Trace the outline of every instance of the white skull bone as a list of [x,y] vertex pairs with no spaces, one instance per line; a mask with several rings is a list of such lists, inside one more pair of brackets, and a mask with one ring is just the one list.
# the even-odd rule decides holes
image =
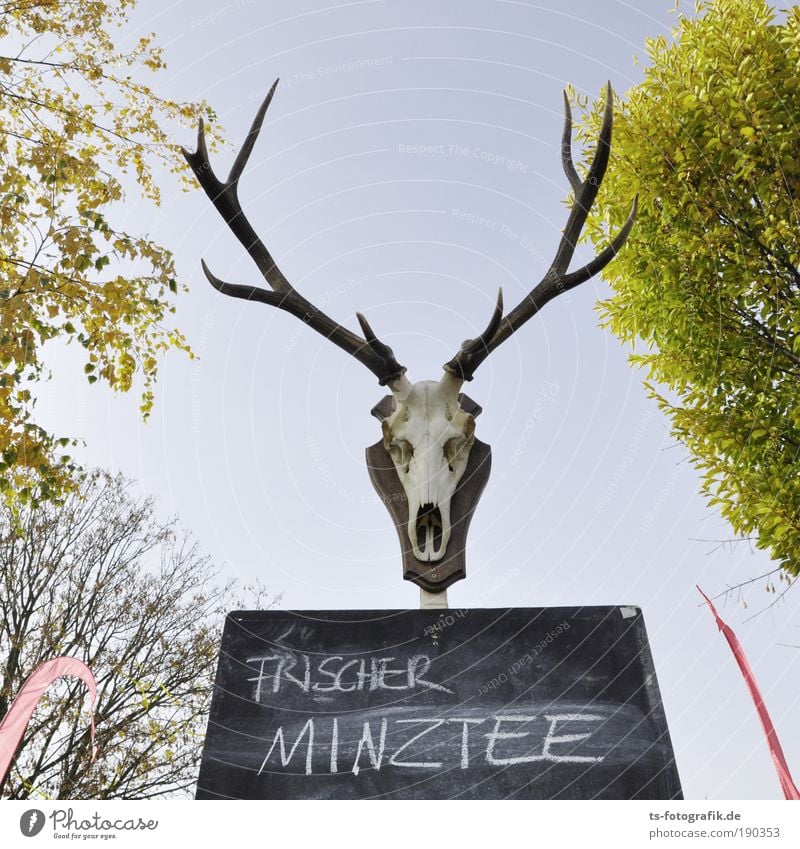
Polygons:
[[389,453],[407,497],[409,515],[407,529],[414,555],[419,561],[436,562],[444,556],[451,533],[451,499],[466,469],[474,439],[475,419],[459,407],[458,394],[462,382],[446,372],[440,381],[421,381],[412,385],[404,378],[391,386],[396,402],[396,411],[382,422],[384,446]]

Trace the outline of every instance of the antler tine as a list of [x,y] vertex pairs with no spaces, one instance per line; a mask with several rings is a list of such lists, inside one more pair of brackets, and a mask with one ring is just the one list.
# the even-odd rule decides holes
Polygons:
[[443,366],[446,371],[462,380],[472,381],[474,368],[470,369],[467,365],[475,354],[482,351],[488,351],[488,346],[498,329],[503,318],[503,294],[501,286],[498,291],[497,301],[491,318],[485,330],[476,339],[468,339],[463,342],[459,353]]
[[572,114],[568,98],[564,92],[565,118],[562,140],[562,162],[566,175],[575,194],[574,200],[553,261],[542,279],[526,297],[506,316],[500,321],[488,342],[481,346],[465,346],[444,368],[468,381],[476,369],[490,353],[557,295],[586,281],[601,271],[617,254],[625,242],[633,226],[638,208],[638,197],[634,199],[629,217],[612,242],[587,264],[568,274],[568,268],[573,256],[582,230],[598,192],[609,162],[613,123],[613,92],[609,81],[606,87],[605,107],[596,149],[585,179],[581,180],[572,157]]
[[603,119],[594,156],[585,180],[581,181],[576,189],[574,184],[575,198],[549,273],[559,275],[565,274],[574,254],[582,228],[599,190],[609,160],[613,123],[613,92],[608,81],[606,92],[606,99]]
[[599,184],[605,173],[609,160],[613,126],[613,112],[614,94],[609,80],[606,87],[606,97],[603,118],[598,139],[598,143],[593,160],[584,183],[599,189]]
[[201,267],[208,281],[217,291],[230,296],[247,300],[256,301],[280,307],[282,300],[286,297],[279,293],[261,288],[261,287],[227,283],[213,274],[203,259],[201,259]]
[[243,211],[238,196],[238,180],[253,148],[266,112],[277,85],[276,80],[259,110],[242,148],[236,158],[227,179],[224,183],[216,176],[211,165],[205,139],[205,129],[202,117],[199,122],[197,150],[193,153],[182,148],[183,155],[191,167],[205,192],[234,234],[250,255],[273,290],[287,292],[291,290],[291,286],[250,224]]
[[574,191],[579,191],[582,183],[574,163],[572,156],[572,114],[570,102],[566,90],[564,90],[563,95],[565,116],[563,133],[562,134],[562,164],[565,172]]
[[237,187],[239,178],[243,172],[262,127],[265,116],[279,83],[279,77],[272,85],[256,114],[241,149],[230,170],[227,183]]
[[363,314],[357,311],[356,316],[366,340],[371,347],[379,346],[388,347],[379,340]]
[[199,120],[197,148],[194,152],[182,149],[184,157],[192,168],[201,186],[229,227],[253,259],[271,288],[228,283],[215,276],[209,269],[205,262],[201,261],[204,273],[213,287],[225,295],[277,307],[295,316],[354,357],[376,375],[383,386],[401,377],[406,369],[398,363],[391,349],[379,341],[372,331],[366,340],[337,323],[299,293],[282,273],[244,214],[238,196],[238,183],[254,147],[278,83],[276,79],[258,110],[244,142],[224,183],[215,175],[209,159],[203,119]]
[[470,350],[484,348],[491,340],[496,332],[503,317],[504,304],[502,287],[499,287],[494,311],[488,325],[480,336],[473,340],[469,340],[463,344]]
[[563,276],[563,291],[568,290],[584,282],[594,276],[610,263],[625,243],[634,224],[638,209],[638,193],[634,198],[629,215],[619,232],[608,246],[598,255],[586,265],[576,271]]
[[186,160],[198,159],[201,164],[209,164],[209,158],[205,136],[205,122],[201,116],[198,122],[197,143],[197,149],[196,153],[192,153],[182,146],[181,150]]
[[406,368],[397,364],[393,350],[378,338],[362,313],[357,312],[356,316],[361,328],[367,343],[374,353],[378,355],[382,360],[389,362],[393,362],[397,367],[394,373],[389,374],[379,379],[379,384],[383,386],[396,380],[406,372]]

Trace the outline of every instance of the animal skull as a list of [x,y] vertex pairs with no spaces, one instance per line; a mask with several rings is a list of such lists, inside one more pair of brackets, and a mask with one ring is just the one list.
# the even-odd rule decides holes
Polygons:
[[[442,380],[411,384],[391,348],[378,338],[363,315],[357,314],[363,337],[339,324],[292,286],[249,221],[239,201],[239,183],[258,136],[277,86],[277,80],[257,111],[250,130],[225,179],[220,178],[212,169],[201,118],[196,151],[182,151],[203,189],[264,276],[266,287],[225,282],[201,264],[211,285],[228,296],[260,303],[289,312],[367,367],[393,393],[396,409],[383,422],[383,444],[389,453],[406,496],[409,510],[408,533],[416,560],[424,562],[448,561],[444,554],[451,535],[451,501],[464,474],[474,442],[474,418],[459,405],[459,390],[486,358],[552,299],[597,275],[612,260],[626,241],[637,214],[637,198],[633,200],[630,214],[616,236],[589,263],[570,271],[575,249],[602,182],[609,161],[613,120],[613,94],[609,82],[597,147],[585,175],[578,172],[572,153],[572,115],[568,95],[564,93],[565,116],[561,152],[562,165],[575,196],[553,260],[541,279],[509,313],[505,312],[501,290],[490,323],[478,337],[466,340],[444,367]],[[473,478],[473,504],[488,476],[489,464],[483,462],[483,477]],[[432,566],[429,575],[412,577],[424,588],[441,582]],[[455,530],[465,532],[466,523]]]
[[459,406],[458,395],[462,381],[446,372],[440,381],[421,381],[412,385],[406,378],[391,385],[397,406],[394,413],[382,422],[384,448],[389,452],[407,497],[409,518],[407,529],[414,555],[419,561],[436,562],[444,556],[451,533],[450,508],[452,496],[466,469],[470,451],[474,442],[475,420]]

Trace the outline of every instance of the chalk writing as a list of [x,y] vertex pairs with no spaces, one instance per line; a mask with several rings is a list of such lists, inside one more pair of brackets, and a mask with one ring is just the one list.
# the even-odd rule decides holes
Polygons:
[[[478,761],[492,766],[503,767],[537,762],[562,763],[600,763],[604,758],[604,754],[583,754],[574,746],[592,737],[592,724],[603,720],[603,715],[587,713],[504,714],[483,717],[378,717],[363,722],[354,750],[352,740],[348,752],[339,738],[340,716],[329,720],[309,718],[297,731],[287,754],[287,737],[292,738],[282,725],[276,729],[258,773],[289,768],[294,772],[293,757],[306,774],[341,772],[343,762],[355,777],[364,770],[380,771],[390,767],[406,769],[436,770],[458,768],[465,770]],[[571,726],[573,733],[556,733],[560,724]],[[484,733],[474,733],[480,724],[492,729]],[[459,725],[455,740],[450,729]]]
[[311,767],[314,743],[314,720],[309,718],[299,733],[287,756],[286,751],[284,734],[282,726],[278,727],[269,750],[263,760],[259,774],[263,771],[276,745],[280,745],[280,758],[281,762],[284,767],[288,766],[304,735],[308,732],[308,740],[306,754],[306,765],[305,770],[307,775],[311,773]]
[[259,664],[258,675],[246,678],[255,683],[254,698],[257,703],[263,702],[268,693],[277,694],[284,685],[294,685],[304,693],[319,692],[336,692],[340,693],[385,690],[407,691],[422,688],[452,694],[452,689],[425,678],[432,663],[428,656],[420,654],[408,658],[402,668],[397,667],[395,657],[345,659],[340,655],[328,656],[321,660],[314,659],[303,653],[278,652],[262,656],[247,657],[247,664]]

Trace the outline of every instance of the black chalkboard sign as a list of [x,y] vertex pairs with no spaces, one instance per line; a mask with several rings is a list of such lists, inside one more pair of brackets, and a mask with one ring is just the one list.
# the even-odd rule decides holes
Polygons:
[[637,607],[599,607],[370,611],[234,612],[226,620],[196,798],[285,799],[391,798],[680,799],[682,794],[641,613]]

